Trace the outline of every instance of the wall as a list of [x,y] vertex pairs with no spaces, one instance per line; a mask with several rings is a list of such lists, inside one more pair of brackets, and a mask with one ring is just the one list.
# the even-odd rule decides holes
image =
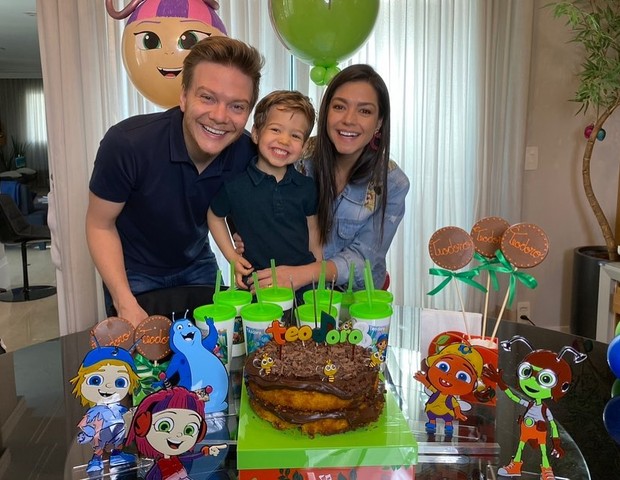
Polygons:
[[[537,170],[524,172],[523,184],[522,221],[534,223],[543,228],[550,239],[550,251],[543,263],[531,271],[540,285],[535,289],[518,288],[519,301],[527,300],[531,302],[531,318],[537,325],[567,329],[570,321],[572,258],[573,250],[578,246],[604,244],[603,238],[583,191],[581,176],[581,158],[585,145],[584,128],[595,119],[593,111],[577,114],[578,104],[571,102],[577,87],[576,73],[582,60],[579,46],[569,42],[571,34],[563,19],[554,19],[551,10],[545,7],[549,0],[536,0],[536,4],[528,112],[528,122],[526,144],[539,148],[539,165]],[[592,164],[592,182],[596,193],[614,229],[616,200],[618,185],[618,153],[620,149],[620,115],[617,111],[605,125],[607,138],[595,146]]]

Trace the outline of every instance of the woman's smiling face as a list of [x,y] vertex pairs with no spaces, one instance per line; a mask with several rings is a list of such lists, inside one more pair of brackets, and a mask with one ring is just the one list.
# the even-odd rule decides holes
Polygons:
[[336,89],[328,107],[327,122],[328,136],[334,145],[339,156],[348,157],[356,161],[371,140],[375,132],[381,125],[377,93],[372,85],[365,81],[352,81],[344,84]]

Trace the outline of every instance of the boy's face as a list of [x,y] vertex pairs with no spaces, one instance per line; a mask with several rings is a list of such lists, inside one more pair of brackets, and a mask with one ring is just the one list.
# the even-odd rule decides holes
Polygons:
[[102,365],[98,370],[86,375],[81,387],[81,393],[83,397],[94,404],[103,405],[118,403],[129,393],[130,377],[126,368],[122,366],[112,365]]
[[309,125],[307,120],[301,112],[282,110],[275,106],[268,113],[266,121],[260,132],[253,128],[252,133],[253,141],[258,145],[259,153],[258,167],[267,173],[271,173],[297,161],[301,156],[305,142],[305,134]]

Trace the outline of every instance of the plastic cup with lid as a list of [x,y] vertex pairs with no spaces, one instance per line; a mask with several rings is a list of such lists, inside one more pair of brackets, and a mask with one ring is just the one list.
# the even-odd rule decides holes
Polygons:
[[271,334],[265,331],[271,325],[274,320],[280,321],[283,314],[282,306],[272,303],[262,302],[264,303],[254,303],[244,306],[240,312],[245,333],[245,344],[246,354],[249,354],[267,343],[273,338]]
[[215,353],[222,361],[229,372],[232,356],[234,325],[236,314],[236,309],[230,305],[220,304],[209,304],[194,308],[193,315],[197,326],[203,333],[203,337],[209,334],[209,327],[207,323],[207,318],[212,318],[216,329],[218,333],[217,349]]

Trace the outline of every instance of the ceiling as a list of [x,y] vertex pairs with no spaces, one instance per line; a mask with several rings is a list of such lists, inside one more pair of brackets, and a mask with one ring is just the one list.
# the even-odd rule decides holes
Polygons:
[[0,78],[40,78],[42,74],[37,29],[36,0],[0,0]]

